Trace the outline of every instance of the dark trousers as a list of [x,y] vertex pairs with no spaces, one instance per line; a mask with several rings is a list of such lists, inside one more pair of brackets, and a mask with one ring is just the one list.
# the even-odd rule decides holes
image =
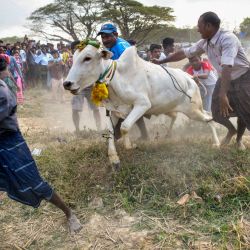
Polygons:
[[[230,113],[230,117],[238,117],[243,122],[244,122],[248,130],[250,130],[250,69],[244,74],[235,80],[231,81],[231,85],[227,95],[229,100],[230,105],[233,109],[233,113]],[[212,102],[212,113],[214,121],[218,122],[226,127],[231,131],[235,129],[231,122],[229,121],[229,117],[223,117],[220,113],[220,108],[219,95],[221,84],[221,79],[218,79],[216,86],[213,93]]]

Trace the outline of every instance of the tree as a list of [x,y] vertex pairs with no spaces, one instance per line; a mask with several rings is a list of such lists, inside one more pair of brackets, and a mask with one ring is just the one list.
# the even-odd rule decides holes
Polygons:
[[2,40],[5,44],[8,43],[13,44],[17,42],[22,42],[23,41],[23,37],[11,36],[13,37],[8,37],[0,38],[0,40]]
[[246,19],[245,17],[243,21],[240,25],[240,31],[244,33],[249,36],[250,34],[250,19],[248,16]]
[[176,19],[172,14],[174,9],[167,7],[152,6],[148,7],[134,0],[109,0],[105,1],[101,1],[102,7],[104,10],[102,14],[103,20],[107,21],[111,21],[118,25],[121,32],[122,37],[126,39],[132,39],[137,40],[138,44],[145,42],[145,40],[158,30],[158,31],[164,26],[168,26],[170,22],[174,21]]
[[99,4],[97,0],[55,0],[55,2],[47,5],[38,9],[34,11],[28,19],[32,22],[31,27],[32,31],[50,40],[59,41],[64,41],[68,42],[72,40],[77,40],[83,38],[92,36],[96,32],[96,27],[100,18],[100,14]]
[[54,2],[38,9],[34,11],[28,19],[31,21],[31,28],[38,36],[38,34],[50,40],[59,41],[64,41],[68,42],[73,39],[74,40],[89,37],[96,35],[96,29],[99,24],[110,21],[115,23],[119,27],[122,36],[126,39],[135,39],[139,44],[144,42],[151,36],[161,32],[162,28],[168,26],[170,22],[174,21],[175,17],[172,15],[173,11],[171,8],[155,6],[148,7],[135,0],[70,0],[54,0]]

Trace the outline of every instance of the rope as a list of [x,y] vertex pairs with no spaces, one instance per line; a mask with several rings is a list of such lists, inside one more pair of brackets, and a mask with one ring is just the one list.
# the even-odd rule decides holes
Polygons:
[[[176,90],[182,93],[190,99],[190,103],[192,98],[192,97],[185,92],[180,85],[176,79],[167,69],[168,68],[166,68],[162,65],[160,65],[167,73],[170,77],[174,86]],[[180,89],[178,89],[176,85],[177,84],[179,88]],[[176,81],[176,84],[175,83]]]

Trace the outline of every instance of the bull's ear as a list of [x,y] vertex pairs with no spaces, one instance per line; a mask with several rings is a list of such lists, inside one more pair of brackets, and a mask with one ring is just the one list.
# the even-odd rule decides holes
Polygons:
[[113,55],[113,53],[108,50],[105,49],[100,52],[101,57],[105,60],[111,59]]

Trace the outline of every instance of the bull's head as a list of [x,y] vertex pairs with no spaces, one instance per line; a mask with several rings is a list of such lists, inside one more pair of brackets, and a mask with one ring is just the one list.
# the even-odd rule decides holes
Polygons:
[[81,42],[76,46],[77,50],[75,52],[73,56],[73,64],[64,83],[63,84],[65,89],[71,91],[72,94],[77,94],[80,90],[92,85],[97,81],[105,69],[105,64],[104,60],[107,60],[111,58],[113,54],[107,50],[103,49],[100,49],[100,44],[96,41],[86,40]]

